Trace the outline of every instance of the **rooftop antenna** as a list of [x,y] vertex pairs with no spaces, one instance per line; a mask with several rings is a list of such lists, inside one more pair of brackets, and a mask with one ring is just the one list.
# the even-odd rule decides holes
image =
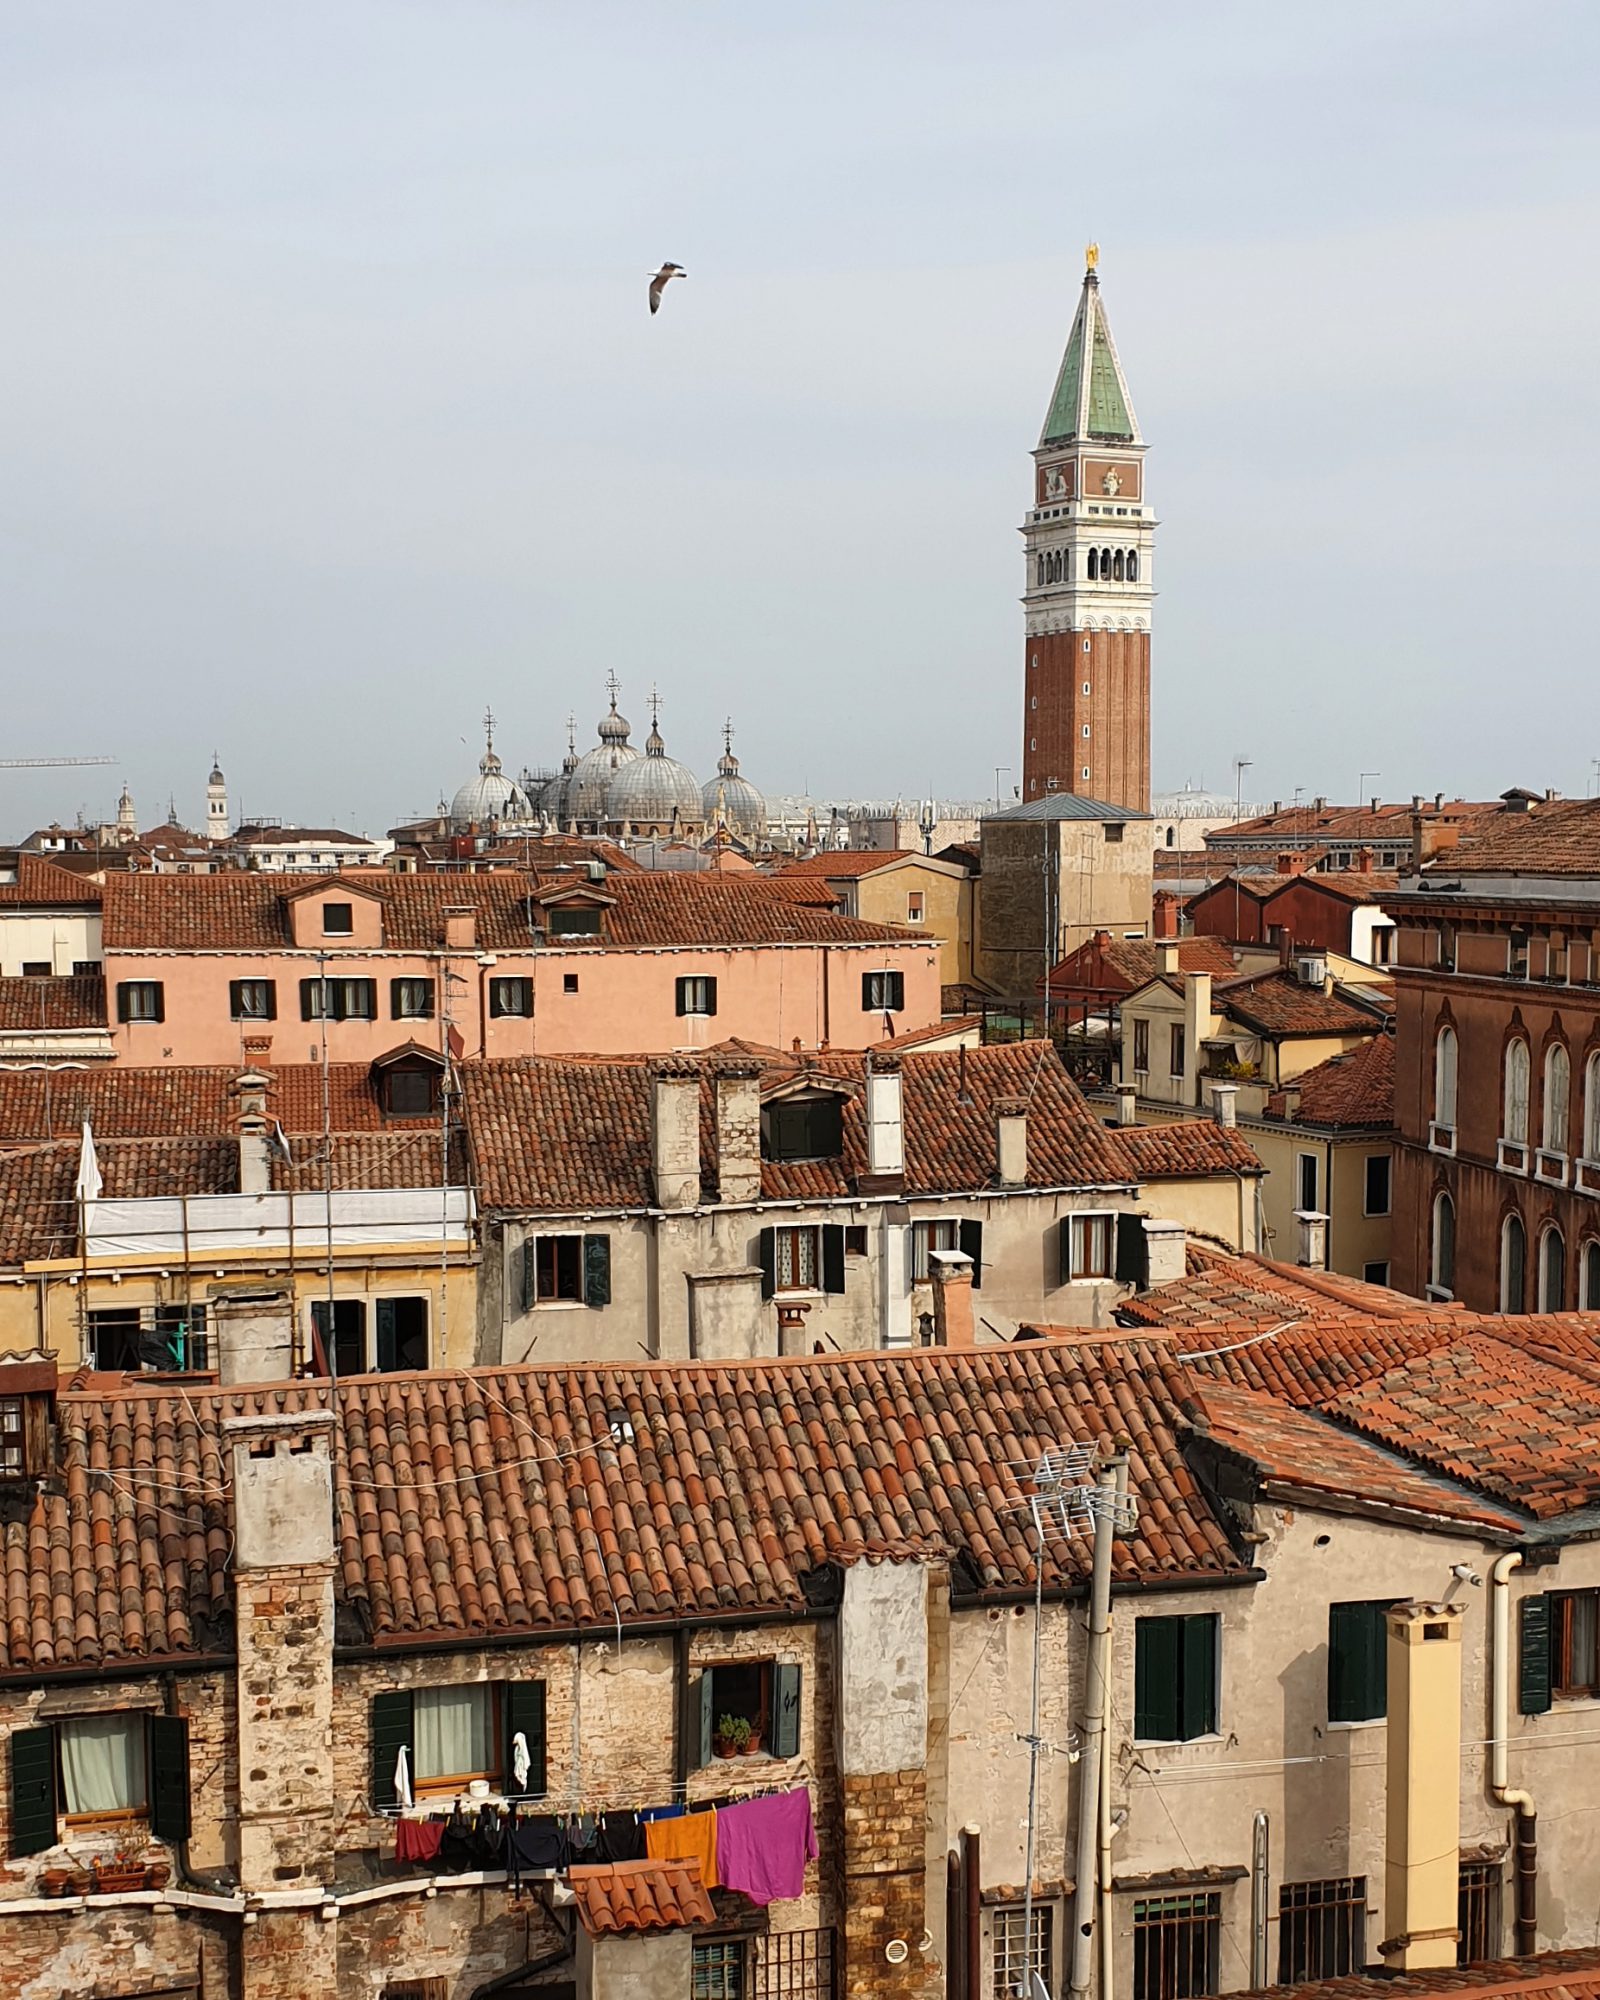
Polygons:
[[[1038,1764],[1041,1750],[1061,1747],[1045,1743],[1039,1732],[1043,1576],[1046,1541],[1074,1539],[1085,1525],[1092,1525],[1094,1549],[1091,1589],[1091,1645],[1086,1686],[1085,1749],[1092,1752],[1080,1798],[1079,1881],[1084,1881],[1085,1827],[1091,1887],[1098,1867],[1098,1783],[1105,1700],[1105,1647],[1095,1650],[1096,1635],[1108,1635],[1112,1534],[1130,1532],[1137,1519],[1137,1503],[1125,1489],[1126,1459],[1110,1461],[1091,1479],[1098,1449],[1093,1441],[1045,1449],[1033,1469],[1026,1503],[1034,1527],[1035,1575],[1030,1730],[1019,1738],[1030,1750],[1022,1960],[1013,1989],[1019,2000],[1049,2000],[1049,1993],[1036,1968],[1034,1937],[1034,1881],[1037,1822]],[[1077,1946],[1082,1945],[1087,1985],[1088,1938],[1075,1940],[1073,1992],[1077,1994]],[[1081,1755],[1075,1742],[1066,1746],[1066,1754],[1075,1760]]]

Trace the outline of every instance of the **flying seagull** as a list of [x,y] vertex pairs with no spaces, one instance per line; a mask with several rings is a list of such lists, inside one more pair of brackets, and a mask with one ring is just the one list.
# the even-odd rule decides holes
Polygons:
[[682,267],[672,262],[666,262],[653,274],[649,290],[649,310],[653,315],[658,311],[663,293],[667,284],[674,276],[687,276]]

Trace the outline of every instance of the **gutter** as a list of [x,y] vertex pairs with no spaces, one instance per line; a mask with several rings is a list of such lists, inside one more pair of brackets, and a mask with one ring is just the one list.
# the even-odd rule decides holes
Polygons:
[[1492,1606],[1492,1720],[1490,1792],[1498,1805],[1515,1808],[1515,1947],[1519,1957],[1537,1951],[1537,1900],[1538,1886],[1536,1804],[1529,1791],[1508,1785],[1508,1737],[1510,1702],[1510,1576],[1524,1561],[1519,1550],[1500,1555],[1491,1568]]

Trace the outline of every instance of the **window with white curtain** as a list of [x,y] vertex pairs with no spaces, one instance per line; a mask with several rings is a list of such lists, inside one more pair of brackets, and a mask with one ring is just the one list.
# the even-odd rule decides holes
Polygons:
[[147,1804],[145,1715],[139,1713],[98,1715],[64,1720],[57,1725],[65,1812],[69,1819],[107,1818],[143,1812]]
[[1435,1058],[1434,1120],[1439,1125],[1453,1129],[1456,1123],[1457,1095],[1457,1063],[1458,1047],[1456,1034],[1452,1026],[1440,1026],[1436,1037]]
[[499,1765],[494,1748],[494,1689],[480,1684],[417,1690],[414,1695],[415,1782],[424,1786],[446,1786],[476,1778],[493,1778]]
[[1570,1061],[1565,1047],[1557,1041],[1546,1052],[1544,1067],[1543,1118],[1543,1147],[1544,1151],[1565,1154],[1568,1148],[1570,1080]]
[[1525,1147],[1528,1140],[1528,1123],[1530,1076],[1530,1059],[1528,1045],[1520,1036],[1509,1043],[1505,1055],[1503,1091],[1502,1137],[1510,1144]]
[[1594,1053],[1588,1059],[1585,1069],[1583,1156],[1590,1160],[1600,1160],[1600,1053]]

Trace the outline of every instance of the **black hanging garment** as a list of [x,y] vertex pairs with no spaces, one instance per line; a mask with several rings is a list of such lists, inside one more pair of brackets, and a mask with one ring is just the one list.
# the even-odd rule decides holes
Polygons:
[[631,1811],[614,1811],[601,1814],[595,1858],[608,1863],[628,1862],[645,1858],[645,1834],[636,1812]]

